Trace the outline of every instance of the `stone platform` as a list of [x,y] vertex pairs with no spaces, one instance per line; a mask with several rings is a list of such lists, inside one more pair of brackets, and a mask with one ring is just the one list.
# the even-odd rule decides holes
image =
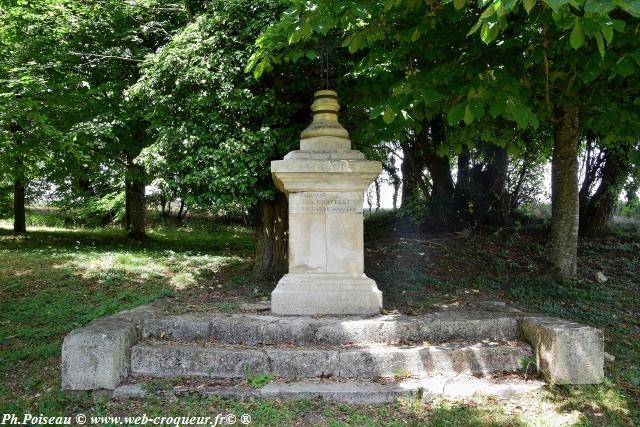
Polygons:
[[[418,316],[390,315],[356,316],[284,316],[261,312],[169,314],[166,302],[141,307],[98,320],[69,334],[64,341],[62,353],[62,383],[65,390],[115,390],[114,396],[134,396],[142,394],[138,383],[155,379],[190,379],[204,382],[198,391],[204,393],[226,395],[244,390],[239,397],[256,395],[299,398],[317,396],[350,402],[378,402],[418,393],[424,398],[436,397],[441,384],[448,384],[448,396],[472,391],[497,395],[530,391],[535,384],[518,377],[527,366],[530,375],[538,367],[543,378],[550,382],[574,384],[598,383],[603,377],[603,336],[600,330],[562,320],[529,314],[501,305],[472,304],[448,308]],[[271,383],[259,390],[247,388],[247,375],[271,375]],[[207,381],[232,381],[234,386],[206,386]]]

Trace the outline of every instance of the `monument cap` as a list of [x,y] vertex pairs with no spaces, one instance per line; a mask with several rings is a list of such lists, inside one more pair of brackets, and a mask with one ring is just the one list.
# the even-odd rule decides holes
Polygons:
[[314,100],[311,106],[313,117],[312,123],[301,133],[301,149],[312,151],[335,151],[338,146],[340,150],[350,150],[349,132],[338,122],[338,113],[340,109],[337,92],[331,90],[319,90],[314,93]]

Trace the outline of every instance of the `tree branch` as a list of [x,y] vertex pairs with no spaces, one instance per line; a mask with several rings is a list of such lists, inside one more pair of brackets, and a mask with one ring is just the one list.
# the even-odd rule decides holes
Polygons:
[[119,60],[129,62],[140,63],[144,61],[139,59],[124,57],[112,55],[105,55],[89,53],[76,52],[68,52],[72,55],[77,56],[91,57],[100,59],[104,59]]

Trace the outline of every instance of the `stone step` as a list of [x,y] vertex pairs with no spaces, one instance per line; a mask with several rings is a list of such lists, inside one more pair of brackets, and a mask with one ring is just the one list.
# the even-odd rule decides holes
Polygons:
[[223,378],[243,378],[250,374],[266,374],[286,379],[333,378],[370,378],[424,376],[440,373],[458,373],[486,375],[501,372],[517,372],[522,365],[522,360],[532,356],[532,347],[520,342],[451,343],[436,345],[403,347],[376,345],[345,348],[318,348],[254,347],[232,346],[223,347],[214,345],[148,343],[144,342],[131,348],[131,373],[159,377],[189,376]]
[[[478,378],[466,375],[449,376],[439,375],[425,378],[386,382],[354,380],[341,381],[323,380],[309,380],[294,382],[272,382],[261,388],[253,388],[240,381],[234,384],[216,385],[194,385],[160,388],[156,387],[155,394],[166,398],[177,395],[192,394],[238,399],[244,399],[257,397],[285,399],[309,399],[322,398],[326,400],[343,402],[353,404],[371,404],[388,402],[403,398],[414,398],[427,401],[440,397],[452,399],[466,398],[476,395],[482,395],[502,399],[508,399],[524,393],[534,393],[545,384],[538,380],[528,380],[515,376],[495,378]],[[121,385],[113,391],[112,399],[146,398],[148,388],[139,383]]]
[[440,343],[452,341],[511,340],[518,338],[518,314],[514,312],[497,313],[496,311],[468,310],[450,310],[417,316],[390,315],[337,317],[293,317],[255,314],[193,314],[146,318],[143,323],[143,337],[166,339],[176,341],[207,341],[228,344],[253,345],[304,344],[342,345],[368,343]]

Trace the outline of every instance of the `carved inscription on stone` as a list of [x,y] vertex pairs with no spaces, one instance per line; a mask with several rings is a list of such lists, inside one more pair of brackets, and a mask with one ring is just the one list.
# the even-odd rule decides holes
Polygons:
[[350,192],[305,192],[301,193],[291,193],[289,196],[289,209],[291,213],[358,213],[362,212],[363,198],[363,194]]

